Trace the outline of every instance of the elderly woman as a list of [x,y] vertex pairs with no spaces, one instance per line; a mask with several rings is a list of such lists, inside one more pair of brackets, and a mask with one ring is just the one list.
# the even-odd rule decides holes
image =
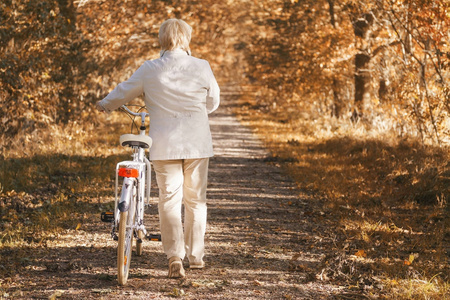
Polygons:
[[[190,268],[204,268],[204,240],[207,214],[206,193],[209,157],[213,156],[212,140],[209,125],[208,114],[216,110],[220,103],[219,87],[208,62],[191,56],[190,44],[192,28],[185,22],[178,19],[169,19],[162,24],[159,31],[159,39],[161,46],[160,58],[147,61],[126,81],[121,83],[101,101],[97,102],[97,108],[101,111],[110,112],[140,95],[145,94],[145,103],[150,115],[150,127],[149,134],[154,143],[150,151],[150,159],[154,167],[159,191],[159,212],[163,249],[169,261],[169,278],[177,278],[185,276],[182,260],[187,256]],[[185,208],[184,227],[183,231],[181,211],[182,202]]]

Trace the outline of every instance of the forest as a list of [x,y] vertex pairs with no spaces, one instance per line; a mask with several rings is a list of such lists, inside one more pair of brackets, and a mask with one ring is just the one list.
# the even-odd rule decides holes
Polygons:
[[[222,97],[243,126],[250,127],[271,154],[263,162],[280,168],[292,179],[300,193],[314,195],[308,211],[322,227],[336,254],[325,258],[321,270],[310,272],[316,280],[346,286],[349,292],[341,299],[446,299],[450,297],[449,274],[450,226],[449,222],[450,164],[450,2],[430,0],[231,0],[222,1],[201,0],[2,0],[0,6],[0,210],[0,297],[8,298],[21,289],[13,281],[39,260],[30,254],[30,249],[39,248],[65,230],[77,230],[111,199],[111,167],[123,153],[117,146],[117,131],[126,132],[129,128],[119,114],[100,116],[93,106],[120,82],[127,79],[144,61],[159,57],[158,27],[167,18],[181,18],[193,26],[192,55],[208,60],[224,93]],[[94,208],[88,213],[82,209],[83,203],[91,203]],[[290,272],[302,272],[307,268],[296,264]]]

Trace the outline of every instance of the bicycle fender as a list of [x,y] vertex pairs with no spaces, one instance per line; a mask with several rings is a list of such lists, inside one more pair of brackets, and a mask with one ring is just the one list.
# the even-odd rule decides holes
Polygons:
[[133,194],[134,184],[135,178],[124,178],[121,195],[118,205],[118,209],[122,212],[124,212],[128,211],[130,204],[130,200]]

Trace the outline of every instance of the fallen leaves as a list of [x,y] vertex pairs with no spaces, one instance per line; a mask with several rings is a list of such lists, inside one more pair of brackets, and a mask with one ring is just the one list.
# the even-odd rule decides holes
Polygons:
[[56,290],[58,291],[55,291],[52,295],[47,298],[50,300],[56,300],[58,298],[62,297],[64,293],[64,291],[60,290]]
[[112,289],[106,288],[99,288],[97,289],[92,289],[91,291],[95,294],[105,294],[112,293],[113,291]]
[[[283,114],[283,123],[289,132],[290,137],[277,144],[286,144],[295,150],[288,153],[275,161],[278,165],[284,164],[293,166],[289,170],[295,177],[294,171],[299,173],[298,185],[315,196],[315,191],[323,192],[334,186],[334,193],[329,193],[328,203],[336,201],[338,207],[341,201],[349,206],[349,211],[345,213],[346,218],[355,218],[351,214],[358,211],[354,209],[352,197],[364,196],[358,203],[359,207],[373,202],[375,209],[362,210],[357,214],[358,218],[371,218],[379,209],[385,218],[385,212],[390,214],[387,218],[393,218],[397,224],[390,227],[391,231],[386,233],[387,237],[379,236],[381,229],[377,227],[368,230],[352,232],[352,230],[339,231],[339,223],[328,223],[324,225],[323,221],[328,221],[338,215],[338,211],[328,210],[324,207],[314,207],[310,202],[320,202],[319,198],[314,198],[313,201],[305,200],[305,211],[303,216],[300,212],[296,218],[292,217],[292,222],[298,222],[294,230],[287,231],[284,226],[267,226],[255,229],[253,222],[255,215],[247,213],[240,215],[228,215],[224,223],[234,224],[242,221],[242,225],[230,228],[230,235],[223,238],[228,240],[233,239],[233,244],[230,248],[229,256],[217,263],[231,266],[230,271],[224,270],[217,271],[220,278],[229,278],[233,276],[240,276],[244,279],[250,275],[246,273],[241,274],[236,271],[243,267],[249,268],[256,264],[262,268],[271,268],[278,273],[287,273],[298,278],[312,278],[317,274],[319,279],[324,281],[335,280],[342,282],[350,281],[355,286],[366,276],[372,272],[388,271],[397,276],[397,266],[401,271],[418,267],[421,262],[415,254],[406,254],[410,251],[420,251],[427,247],[422,247],[422,243],[426,243],[428,232],[417,238],[425,240],[425,242],[413,242],[407,239],[414,234],[410,232],[399,232],[406,215],[413,223],[415,216],[421,216],[421,211],[413,211],[415,215],[405,212],[402,207],[397,211],[385,208],[391,207],[381,200],[385,195],[370,194],[370,182],[381,187],[390,185],[383,181],[384,173],[389,173],[390,165],[380,165],[386,161],[392,161],[395,168],[405,168],[401,161],[413,158],[414,162],[410,168],[423,168],[424,163],[420,163],[419,159],[410,152],[406,151],[403,157],[399,154],[406,149],[399,147],[393,147],[379,143],[374,144],[366,141],[359,142],[349,139],[327,142],[322,146],[318,145],[315,152],[323,153],[322,157],[304,156],[300,155],[305,140],[310,141],[311,137],[320,133],[320,127],[309,127],[287,128],[288,124],[292,121],[298,122],[297,112],[289,112],[283,108],[276,97],[281,94],[272,94],[266,90],[261,90],[259,86],[255,85],[252,87],[260,93],[254,97],[255,105],[262,110],[275,110]],[[47,243],[42,243],[38,231],[48,231],[48,227],[36,227],[39,222],[43,224],[54,224],[58,220],[58,228],[70,229],[72,233],[78,232],[82,229],[92,228],[91,224],[85,219],[82,224],[74,214],[79,214],[81,210],[73,209],[74,203],[77,197],[76,192],[80,193],[79,186],[75,189],[70,184],[86,176],[92,178],[93,173],[86,174],[85,171],[92,169],[95,162],[99,169],[105,169],[106,161],[105,156],[92,162],[77,161],[78,151],[85,151],[86,156],[92,155],[85,149],[74,149],[75,155],[61,155],[55,161],[53,153],[47,167],[44,163],[31,165],[40,157],[36,156],[31,159],[11,160],[9,164],[3,164],[3,171],[15,171],[7,177],[14,179],[8,184],[2,181],[1,189],[5,190],[7,197],[0,199],[0,204],[5,217],[3,225],[5,229],[24,227],[34,229],[25,233],[29,244],[38,243],[43,247],[47,248]],[[100,97],[110,86],[112,81],[117,81],[123,63],[126,67],[131,60],[139,60],[148,55],[148,48],[142,47],[138,52],[129,52],[133,47],[129,47],[123,55],[118,52],[129,46],[132,34],[121,36],[122,32],[113,37],[118,30],[130,30],[126,22],[133,18],[134,8],[116,13],[110,21],[102,18],[108,16],[116,9],[116,5],[103,1],[100,5],[94,4],[79,12],[80,21],[78,25],[83,35],[81,39],[92,38],[93,44],[84,46],[83,50],[86,55],[92,57],[98,57],[98,69],[81,82],[87,87],[80,87],[78,83],[74,90],[62,93],[64,98],[74,93],[80,95],[81,99],[75,98],[66,110],[76,112],[83,107],[75,107],[76,103],[89,103],[92,99]],[[23,99],[18,98],[19,105],[30,105],[32,109],[26,108],[26,112],[33,109],[39,110],[50,100],[54,101],[58,96],[56,90],[64,85],[48,81],[65,73],[58,67],[64,67],[58,59],[51,69],[41,69],[36,65],[37,82],[29,72],[21,79],[7,74],[11,69],[7,66],[6,78],[9,80],[25,82]],[[189,9],[184,8],[186,3],[179,1],[180,10],[174,10],[181,15],[189,13],[192,22],[196,24],[196,13],[202,16],[202,26],[214,35],[213,44],[227,45],[223,47],[215,47],[219,49],[232,49],[228,44],[222,43],[221,34],[221,29],[215,30],[210,30],[208,15],[209,9],[208,5],[202,4],[206,8],[196,11],[199,7],[189,2]],[[164,296],[171,294],[175,297],[182,297],[189,292],[189,288],[200,290],[218,289],[229,284],[228,282],[209,278],[208,280],[199,278],[191,282],[190,286],[178,287],[164,291]],[[45,267],[41,265],[35,266],[42,274],[54,276],[57,272],[80,271],[89,270],[77,261],[71,262],[68,254],[62,254],[66,260],[48,262]],[[85,192],[92,193],[93,199],[104,193],[110,193],[107,176],[94,177],[96,185],[85,185]],[[259,11],[258,20],[252,19],[252,13],[245,13],[245,18],[250,25],[256,21],[262,24],[276,20],[276,26],[282,27],[280,13],[287,19],[290,9],[278,10],[276,19],[267,18],[266,12]],[[297,249],[302,249],[302,253],[294,254],[290,260],[284,249],[273,251],[268,245],[281,241],[281,237],[292,237],[292,243]],[[22,192],[7,191],[12,186],[20,184],[19,179],[23,182],[19,190],[23,190],[29,183],[39,187],[41,182],[53,181],[45,188],[49,191],[44,195],[40,192],[34,193],[29,197]],[[357,185],[352,191],[345,181],[338,181],[337,178],[344,177],[351,171],[356,159],[360,164],[356,174],[352,174],[348,178],[360,178],[366,168],[372,177],[367,177],[365,182],[357,181]],[[144,11],[151,11],[144,17],[156,22],[167,15],[159,16],[155,11],[154,3],[160,3],[165,6],[170,5],[163,2],[135,1],[133,2],[138,12],[144,5]],[[298,202],[285,200],[278,202],[269,202],[261,199],[261,207],[260,214],[277,210],[286,206],[290,208],[296,208]],[[218,28],[225,28],[229,33],[233,33],[233,22],[230,22],[230,10],[234,3],[229,1],[225,10],[220,11],[220,5],[212,18],[227,23],[226,25]],[[71,54],[80,50],[80,42],[72,37],[58,46],[63,49],[59,52],[70,58]],[[30,45],[35,53],[42,51],[44,53],[54,46],[56,35],[50,37],[48,44],[33,41],[32,36],[26,38],[31,38]],[[242,43],[242,49],[253,51],[261,58],[267,57],[267,49],[261,52],[257,43],[251,44],[251,36],[241,36],[246,41]],[[101,273],[93,277],[98,283],[110,286],[115,277],[107,272],[107,267],[102,265]],[[250,278],[241,285],[247,285],[251,290],[260,287],[259,293],[270,284],[266,280]],[[302,259],[302,255],[312,255],[319,253],[333,253],[315,264]],[[196,31],[196,47],[205,42],[202,54],[214,57],[214,52],[208,53],[208,39],[201,40],[202,34]],[[85,76],[82,71],[91,69],[82,67],[73,69],[74,74],[68,73],[68,78],[63,80],[62,83]],[[55,123],[58,116],[58,111],[42,112],[42,118],[47,115],[53,116],[46,121],[40,120],[42,124]],[[2,269],[12,269],[7,261],[12,259],[7,249],[2,252]],[[298,240],[295,230],[304,230],[304,234],[314,241],[303,247],[304,240]],[[341,248],[335,251],[333,243],[339,244],[343,238],[348,238],[348,246],[345,250],[345,254],[340,253]],[[78,255],[88,254],[95,249],[82,246],[76,248]],[[304,227],[302,222],[317,224],[316,230],[321,232],[320,237],[308,227]],[[10,118],[5,117],[2,121],[7,126],[15,127],[23,123],[17,122],[13,124]],[[283,1],[275,1],[270,3],[255,1],[268,9]],[[274,26],[268,26],[266,31],[255,32],[256,35],[266,35],[270,39],[271,30]],[[383,257],[377,261],[370,260],[381,253],[389,253],[394,259]],[[396,178],[394,188],[398,189],[403,182],[408,182],[408,178]],[[286,59],[286,69],[293,67],[292,58],[288,55],[281,58]],[[382,156],[377,155],[376,149],[384,150],[388,155],[389,159],[385,160]],[[41,179],[28,177],[33,171],[33,167],[38,170]],[[27,264],[34,263],[32,259],[28,261],[14,257],[18,264]],[[297,91],[300,95],[292,101],[300,102],[303,98],[303,91],[301,87]],[[110,289],[92,289],[92,293],[109,293]],[[279,77],[279,72],[265,75],[268,80]],[[299,76],[291,74],[286,74],[287,80],[299,80]],[[105,47],[98,47],[99,34],[105,41]],[[36,219],[28,219],[22,212],[29,211],[31,216],[40,217]],[[272,134],[270,130],[264,128],[258,131],[263,135]],[[425,223],[438,222],[443,218],[433,218],[425,220]],[[34,85],[42,84],[43,89],[30,92]],[[286,87],[276,82],[269,82],[281,90]],[[404,195],[399,193],[401,199],[407,198],[411,191],[407,190]],[[367,160],[372,157],[378,162],[372,166]],[[161,268],[156,263],[155,267],[147,267],[153,272]],[[273,41],[292,42],[289,40],[280,40],[278,33]],[[307,133],[303,136],[290,136],[294,133],[303,132]],[[6,236],[10,240],[19,240],[18,236]],[[100,266],[106,254],[96,260]],[[350,152],[353,160],[343,160]],[[61,169],[59,173],[47,171],[54,170],[55,166]],[[414,180],[414,184],[426,184],[425,179],[418,182]],[[278,181],[268,180],[269,185],[278,184]],[[259,251],[253,251],[254,244],[258,243]],[[119,1],[117,8],[124,8],[123,2]],[[90,203],[89,207],[96,211],[98,207]],[[68,245],[60,244],[58,248],[64,249]],[[240,36],[234,34],[233,39],[239,40]],[[31,113],[29,121],[37,117]],[[60,131],[60,138],[64,138],[64,131]],[[107,49],[114,44],[118,46],[114,49]],[[72,202],[65,207],[61,202]],[[108,256],[114,257],[113,251],[109,251]],[[80,120],[89,120],[88,114]],[[286,299],[296,298],[294,296],[286,295]],[[14,48],[14,41],[10,42],[10,48]],[[156,35],[149,37],[156,42]],[[330,238],[330,231],[337,235]],[[86,60],[81,60],[79,64],[86,64]],[[74,46],[73,51],[68,49],[70,45]],[[243,13],[237,13],[237,17],[242,17]],[[334,172],[338,172],[336,177],[331,176]],[[245,179],[252,182],[253,178],[249,177]],[[376,241],[380,241],[377,245],[370,244]],[[19,150],[28,151],[25,146]],[[61,183],[66,191],[61,191]],[[281,271],[276,263],[281,263]],[[388,191],[387,196],[391,195],[393,191]],[[281,48],[273,48],[277,51],[283,50]],[[232,58],[236,53],[230,51]],[[260,118],[259,113],[254,115],[261,119],[267,118]],[[294,61],[302,57],[293,57]],[[237,6],[244,5],[245,0]],[[260,72],[262,64],[258,63]],[[31,169],[23,167],[32,165]],[[227,185],[233,190],[235,186]],[[446,161],[445,159],[437,158],[437,160]],[[136,26],[137,30],[141,30],[140,26]],[[326,132],[334,132],[332,128]],[[239,172],[235,172],[235,176],[239,176]],[[106,197],[98,201],[106,201]],[[406,276],[404,272],[398,276]],[[292,274],[287,271],[299,272]],[[9,207],[3,210],[5,204]],[[328,49],[325,44],[321,47]],[[303,13],[303,9],[296,12]],[[322,81],[319,88],[323,88]],[[274,199],[280,195],[273,195]],[[286,215],[278,218],[290,217]],[[319,124],[322,119],[316,120]],[[249,272],[258,272],[253,269]],[[243,33],[246,29],[241,27]],[[389,158],[395,154],[394,159]],[[411,171],[406,173],[416,174]],[[21,43],[17,39],[16,44]],[[270,66],[265,70],[271,70]],[[86,133],[84,130],[80,136]],[[383,172],[379,172],[380,166]],[[276,239],[272,234],[276,233]],[[58,296],[55,292],[52,296]],[[107,42],[110,37],[111,43]],[[329,104],[323,103],[324,107]],[[313,148],[317,145],[311,144]],[[42,160],[49,158],[45,156]],[[272,124],[278,123],[275,120]],[[314,152],[307,152],[312,155]],[[396,206],[402,203],[395,203]],[[267,246],[267,249],[260,249]],[[98,11],[99,16],[95,16]],[[296,15],[291,15],[295,19]],[[27,64],[27,60],[22,60]],[[76,88],[81,88],[77,92]],[[74,169],[79,170],[74,173]],[[316,181],[314,176],[318,176]],[[152,26],[144,26],[148,28]],[[114,155],[114,159],[118,158]],[[431,225],[425,229],[429,229]]]
[[83,261],[82,259],[74,258],[69,261],[65,261],[51,260],[44,262],[44,265],[46,269],[46,271],[51,272],[60,272],[79,271],[84,270],[88,271],[92,270],[93,267],[89,261]]
[[174,287],[172,291],[169,295],[173,297],[183,297],[185,295],[185,291],[182,289],[181,289]]
[[413,261],[417,258],[420,256],[419,255],[418,253],[413,253],[415,254],[410,254],[408,257],[408,259],[404,260],[403,264],[409,266],[412,265]]
[[[196,288],[216,288],[225,286],[229,285],[229,282],[226,280],[222,280],[204,279],[195,279],[197,280],[193,280],[187,285],[189,285]],[[220,273],[223,274],[223,272]]]
[[365,258],[367,257],[367,252],[366,254],[365,250],[360,250],[358,251],[354,254],[354,255],[358,257]]
[[258,286],[263,286],[264,284],[264,282],[254,279],[256,280],[253,281],[253,285]]
[[75,230],[79,230],[80,229],[82,224],[80,223],[78,223],[75,229]]

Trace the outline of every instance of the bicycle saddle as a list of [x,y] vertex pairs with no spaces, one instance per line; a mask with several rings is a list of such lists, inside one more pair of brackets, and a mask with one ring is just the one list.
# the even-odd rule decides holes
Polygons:
[[120,143],[122,146],[126,146],[135,147],[135,146],[145,148],[150,148],[152,145],[152,140],[149,136],[145,135],[125,134],[120,136]]

